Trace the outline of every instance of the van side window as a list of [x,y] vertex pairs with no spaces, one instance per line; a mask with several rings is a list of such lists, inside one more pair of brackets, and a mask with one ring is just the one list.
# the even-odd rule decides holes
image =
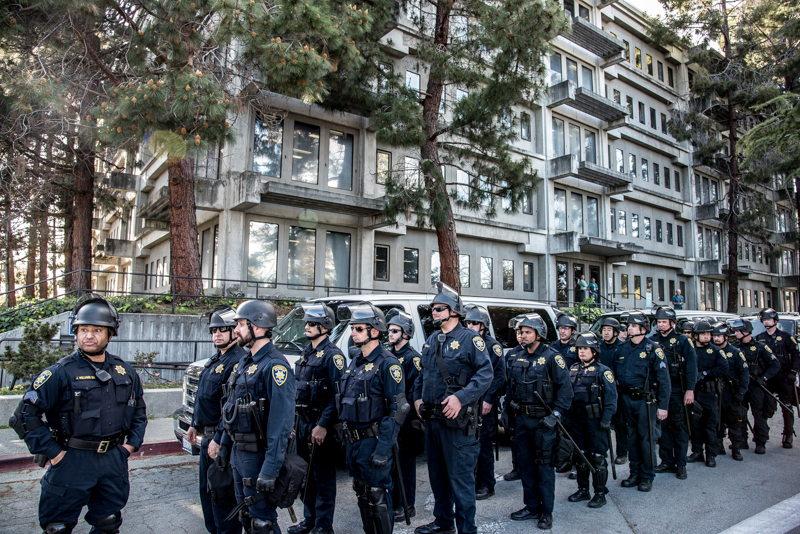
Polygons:
[[432,317],[431,306],[427,304],[418,306],[418,313],[420,321],[423,331],[424,335],[423,340],[420,346],[427,340],[434,331],[433,321]]

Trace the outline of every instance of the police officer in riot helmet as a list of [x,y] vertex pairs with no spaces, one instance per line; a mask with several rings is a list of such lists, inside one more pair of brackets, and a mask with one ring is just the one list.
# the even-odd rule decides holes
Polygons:
[[718,441],[716,436],[719,419],[719,381],[727,371],[727,363],[721,350],[712,343],[712,336],[713,328],[707,320],[699,320],[695,323],[693,335],[695,340],[697,359],[697,369],[696,402],[700,407],[700,417],[694,417],[691,440],[693,453],[687,458],[687,462],[692,463],[704,461],[708,467],[716,467],[715,457],[718,453],[717,447]]
[[[421,368],[420,354],[411,346],[410,341],[414,337],[415,329],[412,316],[401,309],[394,308],[387,312],[388,324],[388,341],[392,348],[391,351],[403,368],[406,398],[411,402],[414,384]],[[410,517],[415,516],[416,478],[416,457],[424,452],[424,424],[412,409],[399,430],[397,441],[399,462]],[[395,509],[395,522],[404,521],[404,510],[402,506],[401,489],[399,481],[395,480],[392,493],[392,502]],[[395,469],[392,474],[397,477]]]
[[273,490],[284,459],[292,429],[296,389],[295,377],[287,360],[274,346],[271,340],[272,330],[277,324],[277,316],[271,303],[260,300],[249,300],[239,305],[233,318],[237,323],[234,331],[239,345],[251,349],[234,367],[226,386],[228,394],[223,409],[223,423],[224,431],[218,455],[225,461],[229,458],[233,469],[235,490],[237,501],[247,503],[246,509],[240,510],[239,517],[244,528],[253,534],[278,534],[280,530],[277,521],[276,507],[267,497]]
[[578,361],[577,352],[575,345],[575,335],[578,326],[575,317],[568,313],[560,312],[556,318],[556,327],[558,334],[558,340],[550,344],[550,348],[561,354],[568,366],[569,367]]
[[[776,375],[780,370],[780,363],[769,346],[756,340],[752,335],[753,327],[750,321],[745,319],[734,319],[728,322],[738,341],[737,346],[746,356],[750,378],[748,391],[745,399],[753,415],[753,429],[756,454],[766,454],[765,445],[769,437],[769,426],[768,421],[775,413],[777,409],[777,404],[774,398],[762,389],[767,386],[767,381]],[[742,430],[745,439],[740,444],[740,449],[749,449],[748,442],[747,429],[745,426]]]
[[304,500],[304,518],[302,522],[287,529],[289,534],[333,534],[332,528],[336,494],[336,464],[339,447],[332,427],[338,423],[334,399],[334,386],[340,380],[345,364],[345,358],[340,349],[330,340],[329,335],[335,325],[334,311],[324,303],[299,305],[304,312],[305,336],[309,341],[295,366],[295,375],[297,384],[295,429],[299,456],[312,463],[310,476],[302,495]]
[[[117,534],[122,523],[121,509],[125,507],[129,496],[128,457],[142,445],[147,421],[142,385],[133,367],[122,359],[107,352],[107,344],[117,334],[120,322],[116,309],[100,295],[88,294],[78,300],[70,316],[70,331],[76,338],[78,350],[38,374],[23,397],[21,420],[18,427],[12,419],[11,424],[24,440],[31,453],[49,459],[51,465],[41,480],[42,489],[39,504],[39,522],[46,534],[70,534],[77,523],[82,507],[89,507],[84,519],[91,525],[90,533]],[[44,414],[48,422],[41,421]]]
[[718,426],[717,439],[717,450],[719,454],[725,454],[723,441],[727,432],[731,442],[732,458],[737,461],[743,460],[740,450],[740,443],[745,440],[743,431],[747,414],[744,401],[748,389],[750,377],[746,358],[742,351],[730,344],[728,339],[731,331],[727,323],[720,321],[712,325],[712,341],[722,352],[728,366],[725,375],[721,378],[722,396],[720,419],[722,423]]
[[483,338],[491,359],[493,374],[493,379],[489,388],[484,395],[481,410],[483,421],[480,434],[480,449],[476,471],[476,500],[484,500],[494,495],[495,484],[493,443],[497,436],[497,423],[499,400],[504,390],[506,375],[506,361],[501,344],[489,334],[489,329],[491,322],[488,310],[484,306],[468,305],[465,321],[469,329],[475,331]]
[[425,439],[430,483],[435,502],[433,513],[435,521],[417,528],[415,534],[454,533],[457,527],[459,534],[473,534],[477,532],[475,521],[476,502],[474,469],[480,448],[477,433],[482,402],[493,379],[492,365],[485,341],[473,331],[463,327],[460,322],[466,311],[460,296],[449,286],[439,281],[432,289],[431,308],[435,330],[424,344],[421,356],[421,373],[415,384],[414,396],[416,410],[426,423]]
[[555,490],[555,471],[551,457],[557,435],[556,427],[562,415],[568,412],[573,398],[573,393],[569,380],[569,374],[564,358],[544,343],[548,330],[541,316],[534,313],[517,316],[510,321],[509,327],[520,331],[520,339],[525,351],[519,353],[508,369],[508,382],[505,409],[515,414],[515,439],[518,443],[518,457],[520,474],[522,479],[524,507],[510,515],[514,521],[537,520],[539,529],[548,529],[552,527]]
[[[798,399],[796,389],[797,377],[800,370],[800,354],[795,337],[778,327],[778,315],[773,308],[766,308],[759,313],[760,319],[766,330],[755,337],[770,348],[780,364],[780,371],[768,381],[767,388],[778,396],[781,401],[788,406],[797,405]],[[793,447],[794,423],[794,413],[790,410],[782,409],[783,419],[783,436],[782,443],[783,447],[789,449]]]
[[[515,416],[503,407],[500,419],[506,434],[509,438],[512,457],[512,471],[503,475],[503,479],[507,481],[515,481],[520,480],[518,465],[518,450],[516,441],[514,439],[514,430]],[[518,354],[526,351],[525,347],[521,344],[520,330],[514,330],[517,343],[517,345],[508,351],[505,356],[505,361],[506,373],[512,362],[516,359]],[[503,403],[507,402],[504,399]]]
[[197,445],[197,437],[201,437],[199,467],[199,492],[206,529],[211,533],[228,534],[238,534],[242,528],[238,520],[225,521],[226,516],[230,513],[234,506],[214,502],[208,492],[207,480],[209,467],[217,456],[222,438],[223,430],[221,418],[221,400],[223,396],[223,389],[236,363],[247,354],[247,350],[239,346],[233,331],[237,323],[233,318],[237,312],[229,306],[218,306],[203,315],[208,318],[208,329],[217,352],[207,360],[199,376],[198,388],[195,397],[191,424],[187,434],[187,440],[193,445]]
[[655,469],[655,473],[676,473],[677,478],[684,479],[688,477],[686,469],[689,443],[688,408],[694,401],[695,397],[694,391],[697,380],[697,357],[691,339],[675,331],[676,312],[670,307],[663,306],[658,308],[655,315],[657,331],[649,338],[663,349],[670,375],[671,390],[669,404],[669,417],[665,423],[661,425],[661,436],[658,441],[661,462]]
[[[620,337],[622,327],[619,321],[612,317],[608,316],[601,319],[601,333],[602,339],[599,343],[600,358],[600,362],[610,369],[612,369],[616,351],[624,342]],[[621,404],[618,403],[616,411],[612,416],[612,424],[615,431],[616,449],[616,453],[615,464],[620,465],[627,463],[628,450],[627,441],[627,430],[624,416]]]
[[353,345],[349,349],[352,360],[339,383],[336,403],[346,442],[346,463],[353,482],[365,534],[391,534],[394,524],[394,512],[392,498],[392,473],[394,465],[393,450],[396,445],[398,433],[411,408],[406,399],[403,369],[398,360],[381,345],[381,335],[387,331],[384,313],[369,302],[351,305],[340,305],[337,311],[340,320],[349,320]]
[[626,311],[621,313],[619,317],[619,322],[621,327],[619,335],[619,339],[624,343],[627,339],[628,335],[627,326],[627,320],[630,313]]
[[606,458],[609,446],[608,440],[612,417],[616,410],[617,402],[617,394],[613,372],[599,361],[599,343],[595,334],[588,332],[578,336],[576,342],[580,361],[571,367],[569,373],[574,396],[570,410],[571,418],[570,431],[575,442],[595,469],[593,476],[594,497],[590,500],[589,483],[590,467],[579,462],[577,470],[578,491],[567,498],[571,503],[589,500],[588,507],[599,508],[606,504],[608,469]]
[[650,340],[645,337],[650,328],[650,321],[640,312],[631,312],[627,318],[628,336],[627,341],[616,352],[614,364],[614,375],[617,381],[617,389],[627,422],[629,454],[630,476],[620,484],[627,488],[637,487],[639,491],[646,492],[652,490],[652,482],[655,477],[655,443],[659,430],[659,422],[667,418],[670,393],[670,380],[663,350]]
[[680,330],[683,335],[690,339],[691,339],[695,322],[691,320],[685,320],[680,323]]

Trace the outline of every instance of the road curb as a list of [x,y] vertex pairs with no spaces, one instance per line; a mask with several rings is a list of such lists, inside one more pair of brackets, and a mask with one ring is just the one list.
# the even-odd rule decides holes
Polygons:
[[[181,453],[186,454],[177,440],[166,440],[160,441],[145,443],[138,451],[131,455],[131,460],[152,456],[165,455]],[[38,468],[33,456],[28,454],[0,456],[0,472],[21,469],[25,469]]]

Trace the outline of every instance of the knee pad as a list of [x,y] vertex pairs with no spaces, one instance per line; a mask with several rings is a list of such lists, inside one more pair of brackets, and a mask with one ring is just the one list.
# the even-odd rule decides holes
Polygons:
[[58,522],[56,523],[48,523],[44,528],[44,534],[71,534],[75,525],[68,523],[64,523]]
[[251,519],[251,528],[252,534],[274,534],[274,524],[272,521],[256,518]]
[[374,508],[384,506],[382,507],[386,507],[386,489],[376,487],[372,487],[367,491],[366,495],[369,501],[369,504]]
[[364,482],[359,479],[355,478],[353,480],[353,489],[358,496],[365,495],[367,491],[367,488]]
[[93,525],[94,529],[99,533],[106,534],[118,534],[122,521],[121,513],[117,512],[116,514],[110,515],[100,519]]

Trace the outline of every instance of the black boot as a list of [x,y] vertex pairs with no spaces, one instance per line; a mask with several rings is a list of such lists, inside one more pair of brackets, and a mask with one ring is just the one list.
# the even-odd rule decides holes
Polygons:
[[609,491],[606,486],[608,478],[608,469],[603,465],[596,466],[596,471],[593,475],[593,482],[594,496],[588,504],[588,507],[593,508],[600,508],[606,504],[605,494]]
[[793,435],[790,431],[790,433],[784,433],[783,436],[782,444],[783,448],[790,449],[793,447]]
[[275,532],[274,525],[273,521],[256,518],[251,518],[251,524],[252,534],[274,534]]
[[698,451],[693,453],[687,457],[687,463],[692,463],[703,462],[704,460],[704,455],[701,449]]
[[45,527],[44,534],[71,534],[75,526],[69,523],[57,522],[53,523],[48,523]]
[[743,456],[742,456],[739,448],[734,446],[731,453],[732,458],[736,461],[743,461]]
[[577,467],[576,474],[578,485],[578,491],[568,497],[568,502],[578,502],[591,499],[589,491],[589,470],[586,466],[582,465]]
[[296,525],[290,526],[287,530],[288,534],[308,534],[314,527],[314,521],[312,520],[305,519]]
[[755,453],[756,454],[762,455],[766,453],[765,444],[765,443],[756,442]]
[[392,534],[393,526],[393,511],[388,507],[386,496],[386,489],[383,488],[371,487],[367,493],[368,498],[371,510],[370,509],[375,534]]
[[101,534],[118,534],[122,521],[121,512],[101,518],[95,523],[90,531],[90,534],[94,533]]
[[631,488],[635,487],[639,485],[641,481],[641,477],[634,475],[630,475],[629,477],[621,482],[621,486],[627,488]]

